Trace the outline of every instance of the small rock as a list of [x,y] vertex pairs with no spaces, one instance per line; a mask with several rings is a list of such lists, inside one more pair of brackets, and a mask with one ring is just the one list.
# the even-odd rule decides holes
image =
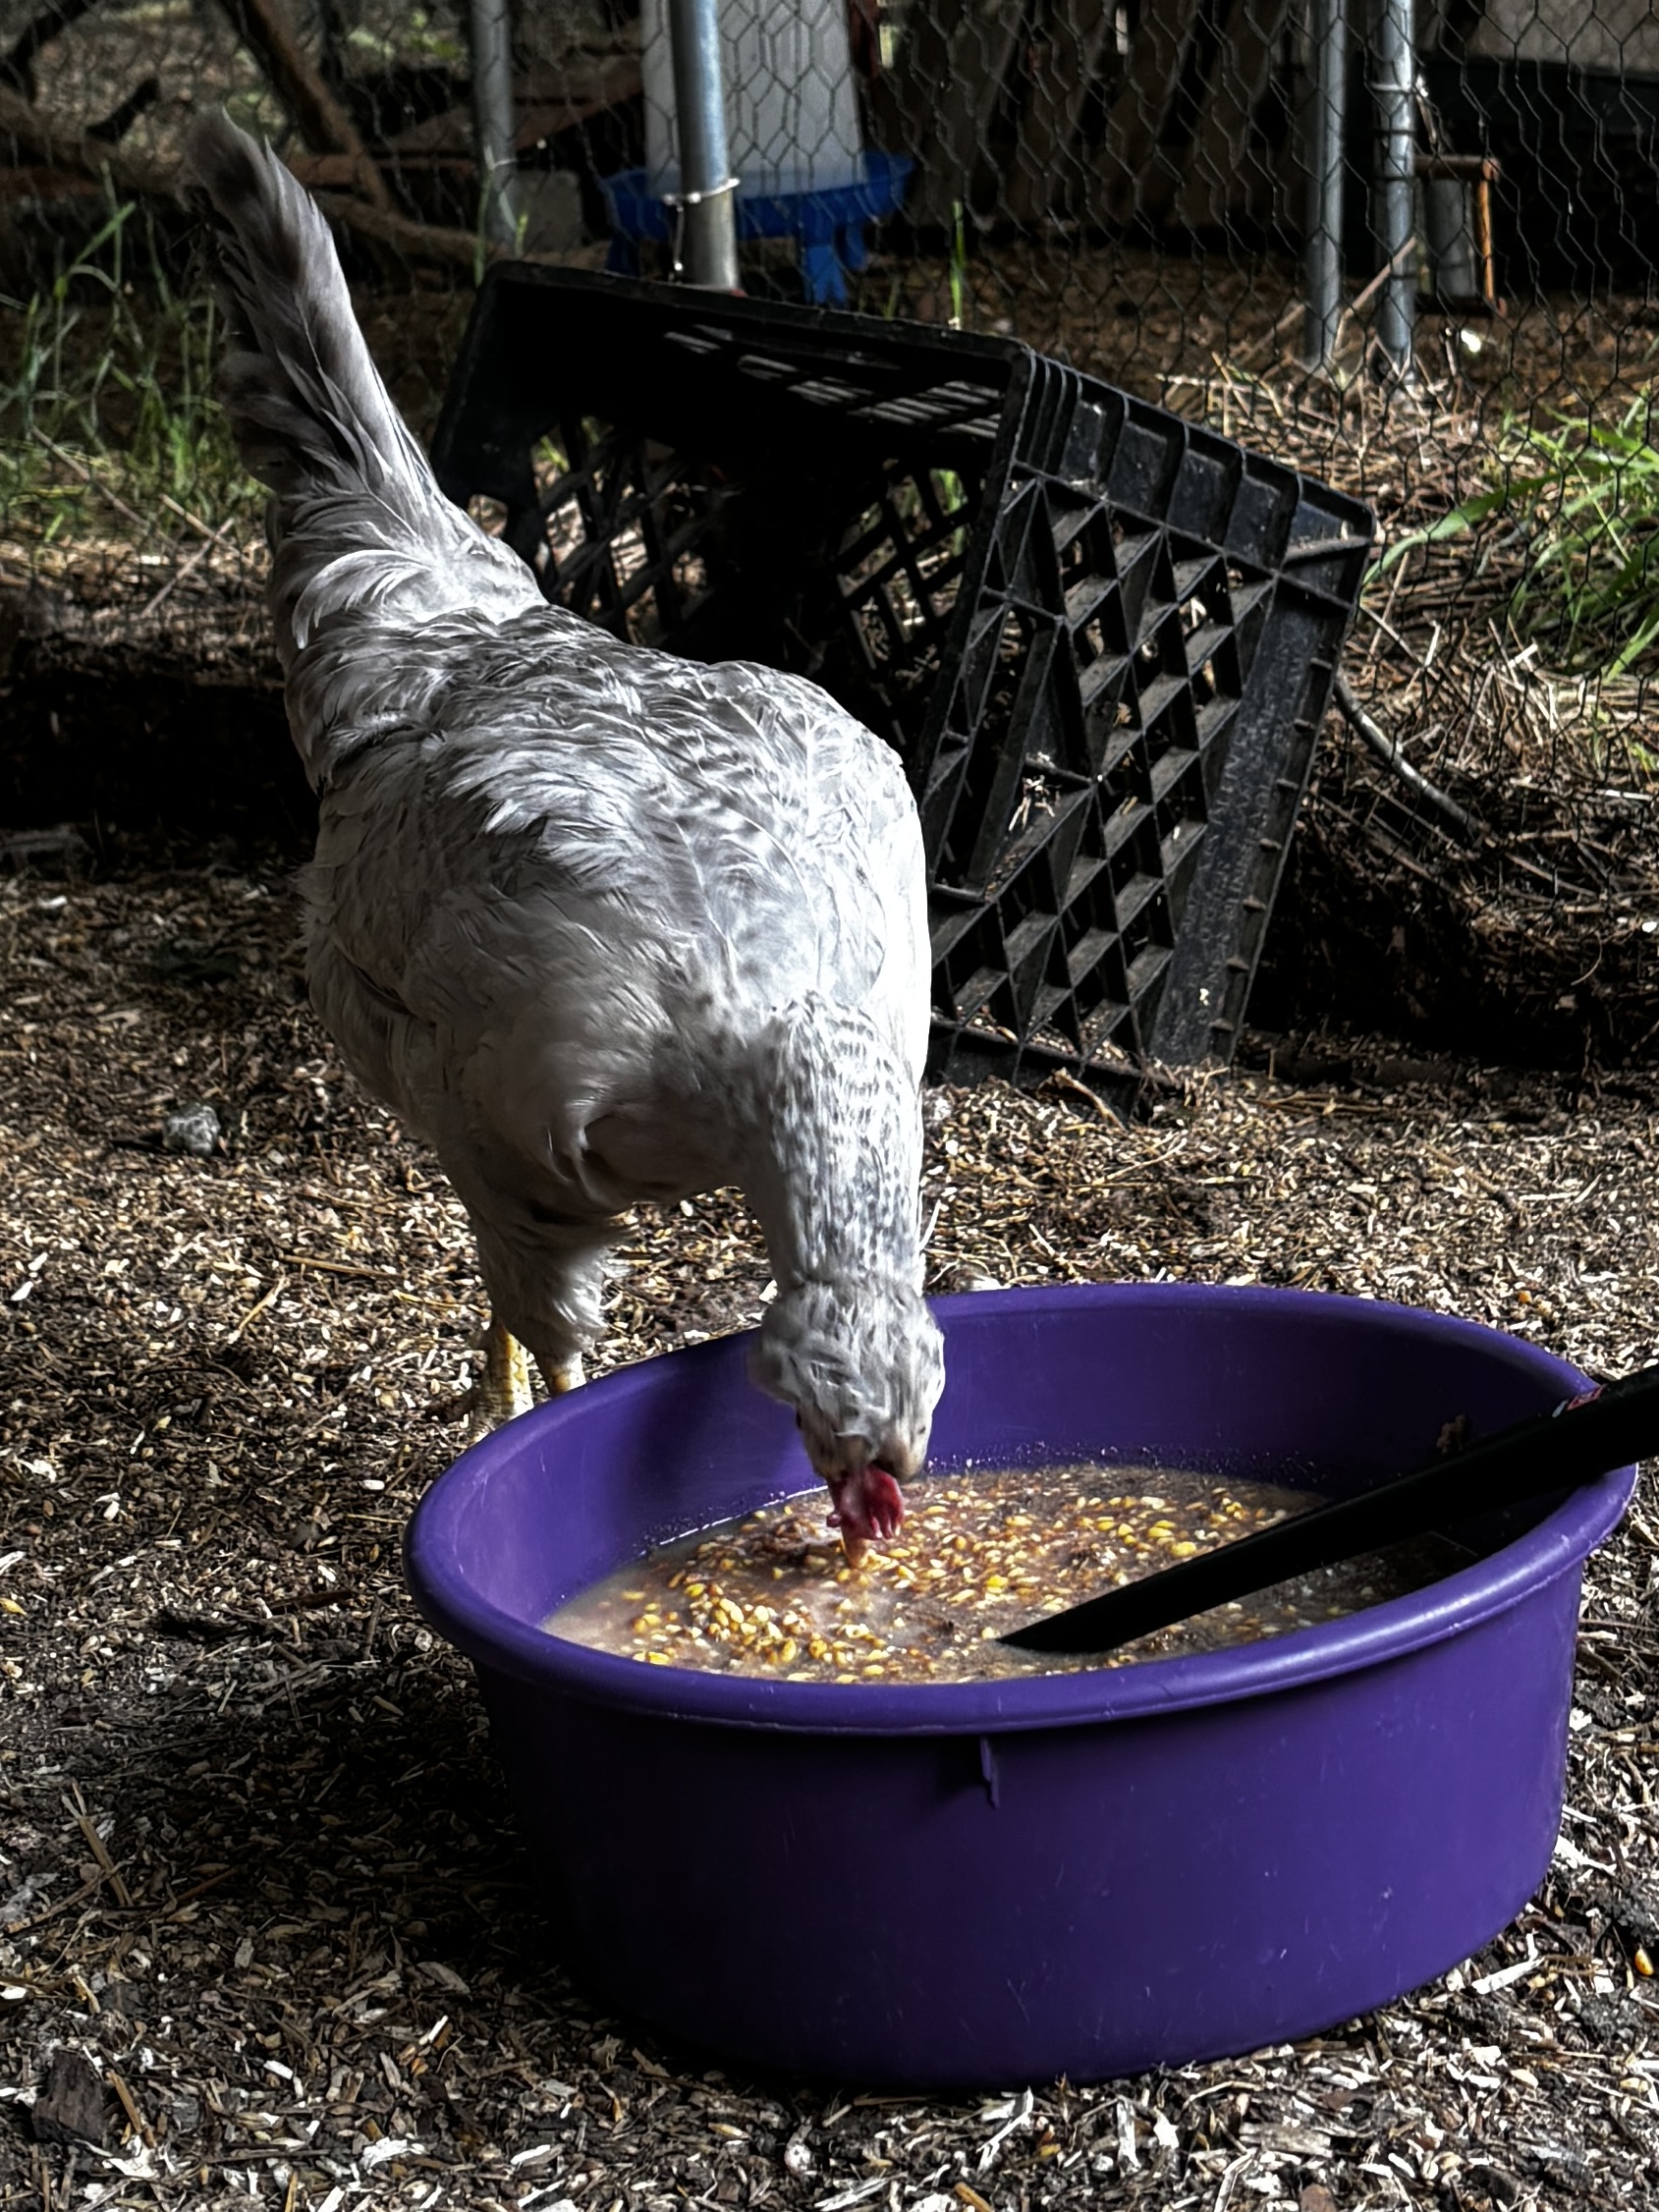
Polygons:
[[222,1126],[218,1116],[212,1107],[202,1102],[193,1102],[179,1108],[165,1117],[162,1129],[163,1148],[171,1152],[181,1152],[203,1158],[211,1156],[222,1147]]
[[192,2133],[200,2126],[201,2107],[198,2099],[194,2093],[187,2091],[176,2097],[169,2108],[169,2124],[174,2132],[182,2134]]
[[37,2143],[104,2142],[110,2112],[104,2084],[84,2054],[70,2045],[58,2048],[48,2061],[44,2080],[32,2108],[32,2129]]
[[1521,2183],[1508,2171],[1488,2162],[1477,2162],[1466,2169],[1469,2180],[1483,2186],[1496,2203],[1503,2205],[1514,2205],[1522,2194]]

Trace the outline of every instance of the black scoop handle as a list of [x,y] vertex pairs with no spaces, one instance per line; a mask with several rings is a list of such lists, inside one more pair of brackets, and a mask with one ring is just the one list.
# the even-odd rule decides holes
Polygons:
[[1027,1624],[999,1639],[1026,1651],[1096,1655],[1298,1576],[1416,1536],[1470,1517],[1580,1485],[1659,1450],[1659,1364],[1599,1388],[1347,1500],[1328,1503],[1284,1522]]

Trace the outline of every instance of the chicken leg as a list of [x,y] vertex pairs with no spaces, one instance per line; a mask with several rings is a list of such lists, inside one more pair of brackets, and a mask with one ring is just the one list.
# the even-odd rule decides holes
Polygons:
[[[475,1393],[469,1443],[477,1443],[506,1422],[532,1409],[534,1403],[525,1349],[493,1312],[484,1333],[485,1370]],[[560,1396],[585,1381],[581,1354],[572,1354],[562,1366],[547,1367],[537,1363],[550,1396]]]
[[485,1369],[475,1391],[469,1441],[474,1444],[514,1417],[530,1410],[534,1404],[525,1350],[493,1312],[484,1331]]

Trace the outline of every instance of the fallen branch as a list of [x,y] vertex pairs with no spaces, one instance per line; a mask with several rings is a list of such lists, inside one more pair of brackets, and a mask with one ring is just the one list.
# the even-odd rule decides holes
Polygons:
[[146,156],[96,140],[78,129],[55,123],[13,89],[0,84],[0,136],[9,137],[33,164],[78,173],[98,180],[105,178],[124,195],[169,197],[177,187],[174,173]]
[[1424,776],[1403,754],[1399,746],[1361,706],[1340,669],[1335,677],[1334,699],[1349,726],[1355,731],[1379,760],[1466,842],[1477,845],[1487,842],[1489,832],[1482,822]]
[[1405,242],[1345,307],[1344,313],[1351,316],[1360,314],[1389,281],[1403,272],[1418,249],[1418,242],[1414,234]]
[[349,155],[355,167],[355,178],[373,205],[386,213],[394,209],[392,195],[348,114],[304,52],[277,0],[220,0],[225,14],[241,40],[249,48],[313,152]]
[[504,249],[468,232],[433,226],[332,193],[313,194],[316,205],[329,220],[339,222],[369,242],[391,247],[410,259],[432,261],[473,272],[478,266],[480,251],[484,260],[514,257]]
[[[0,85],[0,138],[10,137],[30,162],[103,181],[123,196],[177,200],[179,174],[141,155],[94,141],[84,133],[53,122],[11,90]],[[484,260],[507,257],[504,249],[466,232],[428,225],[363,200],[337,194],[317,194],[316,202],[327,218],[372,243],[393,248],[408,259],[432,262],[471,272]]]
[[366,190],[365,178],[370,175],[378,178],[380,173],[371,156],[335,152],[316,153],[292,149],[285,157],[289,169],[308,191],[331,190],[353,192]]

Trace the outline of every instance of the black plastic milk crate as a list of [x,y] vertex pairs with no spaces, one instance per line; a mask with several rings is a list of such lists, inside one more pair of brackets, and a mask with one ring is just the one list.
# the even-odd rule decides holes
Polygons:
[[537,570],[546,595],[626,637],[702,659],[747,658],[811,676],[901,752],[921,809],[929,871],[936,1073],[963,1079],[994,1071],[1028,1082],[1063,1068],[1122,1095],[1148,1058],[1181,1064],[1230,1059],[1373,527],[1366,509],[1286,467],[1007,341],[570,271],[504,263],[485,277],[446,400],[432,459],[450,497],[499,503],[508,539]]

